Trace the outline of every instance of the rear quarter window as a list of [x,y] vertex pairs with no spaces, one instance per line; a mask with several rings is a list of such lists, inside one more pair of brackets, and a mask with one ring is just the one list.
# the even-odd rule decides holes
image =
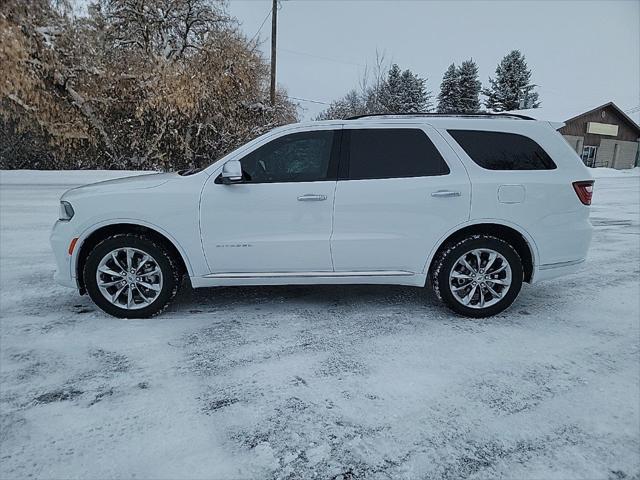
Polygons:
[[448,132],[472,160],[483,168],[491,170],[549,170],[557,168],[555,163],[539,144],[530,138],[520,134],[500,132],[469,130],[448,130]]

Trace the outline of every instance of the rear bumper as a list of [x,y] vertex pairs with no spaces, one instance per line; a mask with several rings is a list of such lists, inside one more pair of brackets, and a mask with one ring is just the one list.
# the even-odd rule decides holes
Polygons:
[[540,281],[547,280],[559,277],[573,273],[581,269],[585,262],[587,258],[551,264],[539,265],[534,272],[532,284]]
[[535,268],[532,282],[554,278],[573,273],[581,268],[586,260],[592,237],[593,229],[587,211],[573,212],[553,215],[546,218],[534,236],[538,248],[539,256]]
[[54,225],[50,237],[50,242],[54,255],[56,263],[56,271],[54,275],[54,280],[59,284],[71,288],[77,288],[75,276],[71,264],[71,256],[68,252],[69,245],[73,236],[72,229],[68,222],[57,221]]

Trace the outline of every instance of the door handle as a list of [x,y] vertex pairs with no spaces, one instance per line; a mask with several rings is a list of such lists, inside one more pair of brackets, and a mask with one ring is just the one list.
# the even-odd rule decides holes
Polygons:
[[461,196],[461,193],[457,191],[440,190],[432,193],[431,194],[432,197],[441,197],[439,198],[448,197],[457,197]]
[[298,196],[297,199],[299,201],[323,201],[327,200],[327,196],[325,195],[313,194],[303,194],[305,195]]

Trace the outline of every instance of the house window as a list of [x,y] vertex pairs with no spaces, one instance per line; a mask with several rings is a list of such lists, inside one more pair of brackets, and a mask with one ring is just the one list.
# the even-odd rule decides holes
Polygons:
[[583,162],[586,166],[591,167],[595,166],[596,155],[598,146],[584,146],[581,157]]

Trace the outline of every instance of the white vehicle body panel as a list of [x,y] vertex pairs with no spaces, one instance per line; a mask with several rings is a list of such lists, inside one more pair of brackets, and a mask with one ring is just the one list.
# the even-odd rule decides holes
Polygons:
[[[592,179],[590,174],[564,139],[546,122],[516,121],[505,124],[495,121],[489,125],[480,119],[468,121],[462,128],[459,124],[443,121],[439,129],[459,157],[463,160],[472,180],[472,196],[471,219],[495,219],[497,223],[509,222],[521,233],[526,232],[531,239],[531,246],[535,256],[536,267],[584,260],[591,238],[591,226],[588,218],[590,209],[579,201],[572,186],[573,181]],[[447,132],[449,128],[517,133],[531,138],[544,148],[558,166],[552,170],[516,170],[512,171],[486,170],[475,163]]]
[[[331,227],[335,181],[323,182],[249,184],[230,185],[216,184],[212,175],[202,195],[201,210],[202,243],[211,273],[236,272],[272,272],[333,271],[329,242]],[[324,201],[299,201],[305,195],[321,195]]]
[[[85,240],[98,229],[112,225],[127,224],[144,226],[156,231],[168,238],[180,253],[190,276],[200,276],[209,273],[202,250],[198,222],[198,203],[203,183],[208,177],[205,172],[188,177],[182,177],[176,174],[146,175],[102,182],[70,190],[63,195],[61,199],[71,203],[75,211],[74,218],[69,222],[58,221],[53,230],[51,238],[58,265],[57,279],[65,278],[65,284],[75,285],[76,269],[79,253]],[[79,238],[72,255],[68,255],[68,247],[72,238]]]
[[[66,192],[61,199],[72,204],[75,214],[71,221],[57,221],[50,237],[58,267],[56,278],[63,285],[76,286],[78,257],[89,236],[103,227],[124,224],[144,226],[164,236],[179,251],[193,286],[336,283],[381,283],[424,286],[431,261],[441,244],[454,232],[473,225],[494,224],[507,226],[519,232],[528,244],[533,262],[532,282],[573,272],[585,260],[591,237],[589,209],[579,201],[571,183],[592,178],[565,140],[546,122],[508,119],[411,117],[297,124],[278,128],[237,149],[199,173],[185,177],[177,174],[146,175],[85,186]],[[320,129],[421,127],[445,158],[451,173],[443,176],[288,183],[226,185],[214,182],[226,161],[239,159],[261,145],[288,133]],[[546,150],[558,167],[554,170],[522,171],[485,170],[475,163],[446,131],[450,129],[500,131],[518,133],[532,138]],[[327,197],[322,201],[298,201],[298,197],[309,194]],[[438,191],[459,192],[458,196],[430,196]],[[71,256],[67,249],[74,238],[78,240]]]
[[[464,167],[444,140],[434,129],[423,124],[409,123],[377,123],[373,128],[414,128],[423,130],[447,160],[450,171],[447,175],[419,177],[354,180],[338,180],[335,201],[334,224],[331,242],[335,270],[341,272],[364,270],[396,270],[422,274],[431,247],[446,232],[468,220],[470,208],[470,182]],[[344,128],[363,128],[362,121]]]
[[[208,262],[210,273],[279,272],[292,272],[309,271],[328,272],[333,271],[330,246],[335,189],[336,181],[244,184],[226,185],[215,182],[221,170],[221,165],[211,175],[202,192],[200,214],[200,225],[204,252]],[[243,151],[242,156],[277,138],[296,130],[283,130],[264,138]],[[321,127],[304,130],[339,130],[339,126]]]

